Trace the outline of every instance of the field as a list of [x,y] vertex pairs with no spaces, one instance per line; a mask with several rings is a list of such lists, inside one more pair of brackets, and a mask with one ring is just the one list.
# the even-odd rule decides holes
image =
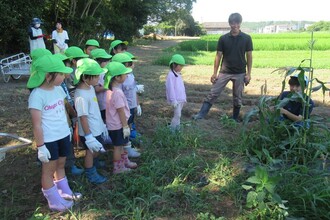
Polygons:
[[[50,212],[40,189],[40,168],[36,164],[36,152],[34,146],[19,150],[8,152],[4,161],[0,162],[0,215],[2,219],[172,219],[283,219],[287,215],[293,218],[316,219],[330,219],[329,211],[330,207],[329,166],[327,158],[330,144],[328,127],[330,98],[327,91],[324,97],[320,90],[311,94],[316,103],[312,116],[314,126],[306,133],[301,131],[285,133],[289,127],[273,127],[264,123],[256,117],[251,117],[251,122],[246,125],[234,122],[230,119],[232,107],[231,85],[230,83],[204,120],[192,121],[190,117],[198,111],[204,98],[208,93],[211,87],[209,80],[213,67],[214,51],[196,50],[198,51],[177,50],[180,46],[178,39],[169,41],[156,41],[146,45],[139,45],[128,48],[139,59],[134,72],[139,83],[145,85],[145,92],[139,97],[143,112],[136,122],[138,131],[142,134],[143,143],[137,147],[143,154],[136,162],[140,165],[137,170],[129,174],[113,176],[112,171],[112,148],[108,145],[108,152],[101,156],[107,163],[107,168],[100,171],[110,179],[107,183],[97,186],[88,184],[84,176],[78,177],[67,174],[72,188],[84,194],[84,198],[68,212],[62,213]],[[281,91],[283,75],[271,72],[282,66],[298,66],[301,60],[310,57],[308,48],[304,50],[258,50],[254,52],[254,63],[251,83],[245,88],[243,105],[241,113],[242,118],[256,108],[268,104],[259,99],[264,95],[275,98]],[[32,129],[27,104],[28,92],[25,88],[27,78],[23,78],[7,83],[0,81],[1,94],[0,99],[0,124],[1,132],[14,133],[27,138],[33,139]],[[183,68],[183,73],[188,99],[183,111],[181,133],[172,134],[166,127],[171,118],[172,111],[165,98],[165,78],[168,71],[167,64],[170,56],[174,51],[184,54],[190,64]],[[314,51],[315,55],[313,59],[314,77],[324,82],[330,81],[329,59],[319,62],[318,58],[328,57],[330,49]],[[16,143],[5,138],[0,138],[0,146]],[[82,166],[81,152],[77,151],[78,165]],[[179,40],[186,44],[195,44],[185,40]],[[259,59],[268,60],[264,66]]]

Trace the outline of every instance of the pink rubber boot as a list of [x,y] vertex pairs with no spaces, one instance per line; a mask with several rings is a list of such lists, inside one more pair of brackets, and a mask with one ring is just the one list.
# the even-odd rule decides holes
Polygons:
[[65,211],[73,206],[73,203],[74,202],[63,199],[58,192],[56,185],[55,185],[49,189],[46,190],[42,189],[42,191],[46,199],[47,199],[49,208],[54,211]]
[[126,168],[134,169],[137,168],[137,164],[135,162],[131,162],[128,157],[128,155],[129,154],[125,153],[121,155],[121,157],[123,161]]
[[73,200],[77,201],[82,198],[82,194],[77,192],[73,193],[68,184],[68,181],[66,177],[63,178],[59,180],[53,182],[57,187],[59,193],[61,197],[67,200]]
[[114,164],[114,168],[113,173],[115,174],[127,172],[132,171],[130,170],[132,169],[125,167],[125,165],[123,160],[118,160],[120,161],[114,161],[113,166]]

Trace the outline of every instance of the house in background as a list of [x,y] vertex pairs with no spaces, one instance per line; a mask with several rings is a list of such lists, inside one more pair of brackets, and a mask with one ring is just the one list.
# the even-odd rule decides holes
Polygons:
[[202,25],[203,29],[205,30],[207,34],[222,34],[226,33],[230,31],[230,27],[228,23],[229,22],[203,22]]

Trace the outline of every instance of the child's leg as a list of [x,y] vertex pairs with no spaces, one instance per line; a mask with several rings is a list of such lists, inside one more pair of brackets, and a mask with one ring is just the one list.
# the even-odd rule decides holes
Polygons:
[[55,180],[58,180],[62,179],[66,176],[65,171],[65,167],[66,157],[59,157],[59,159],[57,161],[56,165],[56,169],[54,175]]
[[54,183],[53,182],[54,174],[56,170],[57,166],[57,160],[51,160],[47,163],[42,163],[42,167],[41,184],[43,189],[48,189],[52,187],[53,187]]
[[91,151],[87,149],[86,152],[84,161],[85,165],[85,168],[89,168],[93,167],[93,160],[95,156],[96,158],[98,154],[96,153],[92,153]]
[[178,103],[177,107],[175,108],[174,109],[174,115],[171,122],[171,128],[174,129],[178,129],[178,128],[180,124],[181,113],[184,103]]

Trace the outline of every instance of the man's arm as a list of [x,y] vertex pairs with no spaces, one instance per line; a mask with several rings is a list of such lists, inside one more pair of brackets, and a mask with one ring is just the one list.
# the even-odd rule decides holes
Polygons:
[[218,78],[218,71],[220,64],[223,54],[221,51],[217,51],[214,62],[214,68],[213,75],[211,77],[211,83],[213,83],[214,84]]
[[247,68],[247,72],[245,78],[246,85],[249,84],[249,83],[251,79],[252,62],[252,51],[248,51],[249,52],[246,52]]
[[302,119],[304,118],[300,115],[298,115],[298,116],[294,114],[283,108],[280,109],[281,114],[285,115],[291,120],[295,122],[300,121],[304,120]]

